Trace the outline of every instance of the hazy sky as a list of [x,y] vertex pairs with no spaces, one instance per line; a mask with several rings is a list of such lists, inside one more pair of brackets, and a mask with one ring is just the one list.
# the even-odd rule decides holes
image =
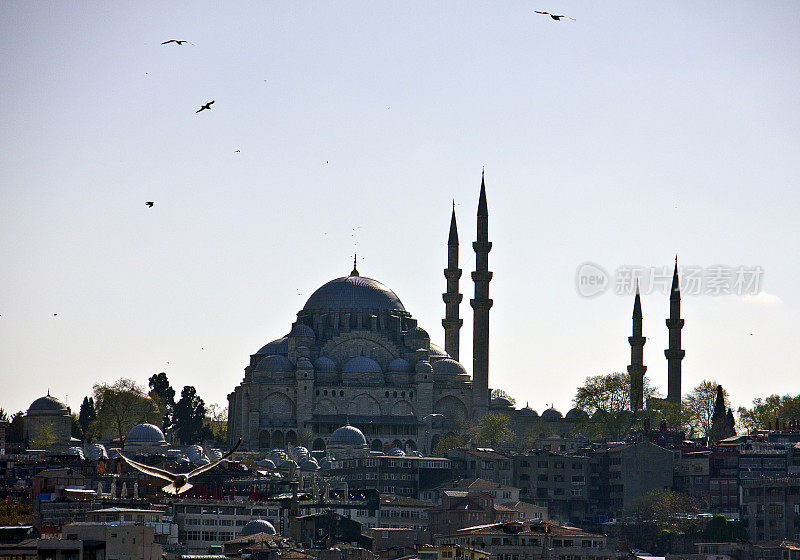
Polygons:
[[[250,354],[286,332],[313,289],[349,272],[357,249],[360,273],[390,286],[435,341],[442,345],[447,231],[454,198],[461,241],[462,361],[471,370],[473,238],[481,169],[485,167],[490,219],[492,294],[490,383],[540,411],[549,403],[566,412],[577,386],[589,375],[625,370],[633,298],[608,292],[586,299],[575,288],[580,263],[595,263],[613,275],[621,266],[670,267],[675,254],[686,267],[761,267],[761,293],[758,297],[700,294],[683,296],[684,392],[706,378],[725,384],[737,406],[769,393],[800,393],[798,317],[800,162],[800,2],[230,2],[9,2],[0,4],[0,408],[20,411],[48,390],[76,409],[95,383],[129,376],[146,385],[148,376],[164,370],[176,389],[193,384],[207,403],[222,403],[240,381]],[[643,295],[645,359],[651,381],[666,391],[667,294],[657,290]],[[559,11],[577,19],[557,22],[533,10]],[[190,40],[192,45],[159,44],[172,38]],[[214,99],[213,110],[195,113],[201,104]]]

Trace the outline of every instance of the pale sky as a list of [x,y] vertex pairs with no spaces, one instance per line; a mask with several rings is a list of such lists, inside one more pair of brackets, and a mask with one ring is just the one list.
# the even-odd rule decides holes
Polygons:
[[[350,271],[357,250],[360,273],[390,286],[436,342],[442,345],[447,232],[453,198],[459,223],[464,323],[461,361],[471,370],[472,247],[481,170],[485,166],[492,249],[490,386],[502,388],[540,412],[551,402],[564,413],[584,377],[626,369],[633,298],[608,292],[587,300],[575,288],[580,263],[593,262],[611,273],[625,266],[670,267],[676,252],[682,267],[761,267],[762,292],[758,297],[684,295],[683,392],[705,379],[719,380],[739,406],[759,396],[800,392],[798,316],[800,169],[800,2],[235,2],[9,2],[0,4],[0,408],[22,411],[47,390],[76,409],[95,383],[129,376],[145,386],[151,374],[165,371],[176,390],[193,384],[207,403],[222,403],[241,379],[250,354],[286,332],[313,289]],[[667,294],[656,292],[643,295],[646,375],[666,393]],[[533,10],[555,11],[576,18],[557,22]],[[160,45],[167,39],[187,39],[192,45]],[[194,112],[212,99],[211,111]]]

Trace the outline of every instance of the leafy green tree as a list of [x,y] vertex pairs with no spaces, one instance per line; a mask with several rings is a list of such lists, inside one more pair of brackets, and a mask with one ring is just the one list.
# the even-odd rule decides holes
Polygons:
[[654,522],[664,527],[673,524],[680,514],[699,512],[699,505],[695,499],[687,495],[667,489],[659,489],[647,493],[631,501],[625,508],[625,514],[639,521]]
[[34,515],[32,506],[30,502],[24,502],[14,498],[2,498],[0,501],[0,526],[13,526],[25,524],[32,524],[34,519]]
[[[228,409],[215,403],[206,406],[206,415],[204,423],[208,429],[207,434],[211,437],[205,437],[202,439],[212,439],[217,444],[222,445],[226,443],[227,431],[227,423]],[[310,430],[306,430],[298,435],[298,444],[310,448],[313,438],[313,434]],[[311,434],[310,438],[307,444],[299,443],[304,434]]]
[[149,378],[149,385],[150,389],[149,396],[159,402],[165,411],[163,420],[160,425],[165,432],[173,426],[173,420],[175,401],[175,391],[171,386],[165,372],[161,372],[153,375]]
[[742,522],[738,521],[728,521],[724,515],[717,514],[711,518],[702,533],[702,539],[706,542],[744,542],[748,540],[748,534],[746,528]]
[[90,428],[92,435],[98,437],[108,431],[112,437],[117,437],[123,440],[133,426],[142,423],[158,423],[163,416],[163,411],[156,402],[145,394],[144,389],[129,378],[122,378],[111,384],[95,384],[93,388],[93,397],[96,404],[96,418]]
[[741,407],[738,409],[739,425],[749,433],[759,429],[766,429],[778,419],[785,421],[794,418],[800,418],[800,395],[793,396],[789,395],[773,395],[763,398],[754,398],[752,408]]
[[84,432],[79,422],[79,416],[72,412],[71,417],[71,437],[82,440],[84,437]]
[[191,386],[185,386],[182,390],[180,400],[175,404],[174,415],[174,421],[180,441],[183,445],[202,442],[204,421],[206,414],[206,410],[204,402],[197,394],[195,388]]
[[448,433],[441,436],[433,447],[432,452],[432,456],[437,457],[445,457],[449,451],[460,448],[465,442],[459,436],[454,433]]
[[515,435],[510,426],[510,420],[508,416],[499,412],[488,412],[479,420],[476,431],[476,439],[479,444],[494,447],[501,447],[511,443]]
[[92,423],[96,418],[96,414],[94,400],[92,397],[84,397],[80,407],[78,418],[78,422],[84,434],[88,432]]
[[684,397],[683,408],[688,415],[688,422],[690,434],[695,434],[701,437],[712,437],[712,426],[718,390],[718,386],[722,394],[721,409],[724,415],[724,407],[729,406],[729,398],[727,392],[714,380],[703,380]]
[[57,441],[57,437],[52,427],[49,423],[44,423],[37,428],[33,438],[30,443],[31,449],[47,449],[53,445]]

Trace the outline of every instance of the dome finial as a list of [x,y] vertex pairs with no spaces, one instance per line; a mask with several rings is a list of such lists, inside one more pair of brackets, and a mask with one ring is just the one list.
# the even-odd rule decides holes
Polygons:
[[357,254],[354,254],[353,270],[351,271],[350,276],[353,277],[358,277],[359,273],[357,269]]

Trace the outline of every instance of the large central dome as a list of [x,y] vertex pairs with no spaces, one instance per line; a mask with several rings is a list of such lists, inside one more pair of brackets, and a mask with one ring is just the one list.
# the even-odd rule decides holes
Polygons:
[[309,298],[304,306],[303,311],[311,312],[315,311],[330,312],[344,311],[348,312],[359,311],[396,311],[405,313],[406,311],[402,303],[394,292],[379,282],[366,277],[351,275],[351,276],[334,279],[317,289]]

